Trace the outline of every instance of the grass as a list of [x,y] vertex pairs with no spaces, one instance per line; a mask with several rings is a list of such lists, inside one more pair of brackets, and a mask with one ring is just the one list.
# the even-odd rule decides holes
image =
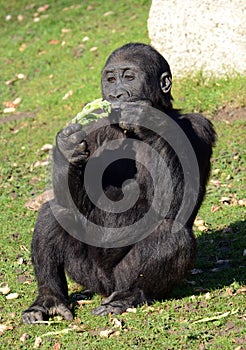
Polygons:
[[[21,313],[33,300],[37,290],[30,258],[30,243],[37,213],[26,208],[25,203],[31,198],[43,192],[45,188],[46,168],[35,163],[46,160],[48,154],[40,149],[45,143],[53,143],[56,132],[83,108],[84,104],[100,96],[100,72],[106,58],[112,50],[129,41],[149,42],[146,23],[151,2],[146,0],[128,2],[118,1],[50,1],[49,8],[42,12],[43,1],[35,1],[35,6],[24,0],[1,2],[0,13],[0,61],[1,71],[0,142],[1,146],[0,161],[1,240],[0,245],[0,282],[9,286],[11,293],[18,293],[18,298],[9,301],[4,294],[0,294],[0,349],[32,349],[37,337],[42,338],[42,349],[176,349],[243,349],[245,341],[245,290],[246,264],[243,252],[246,248],[245,229],[245,207],[239,204],[245,195],[243,172],[245,165],[245,153],[244,149],[245,125],[242,120],[225,122],[214,117],[216,111],[223,106],[242,107],[246,104],[245,76],[238,75],[217,79],[207,79],[200,73],[191,79],[174,80],[173,94],[175,107],[182,108],[186,111],[199,111],[213,119],[218,135],[218,143],[212,159],[213,169],[206,197],[199,214],[207,228],[203,233],[195,226],[199,251],[196,267],[199,273],[191,276],[163,302],[157,302],[152,306],[144,306],[115,318],[119,321],[117,328],[110,317],[95,317],[90,314],[91,309],[100,303],[100,296],[95,296],[90,303],[76,309],[74,323],[57,320],[49,325],[31,326],[21,324]],[[14,113],[3,113],[7,101],[14,101],[18,96],[22,99]],[[70,280],[70,292],[75,293],[80,289]],[[29,334],[25,341],[20,340],[24,333]],[[5,20],[8,14],[12,16],[10,20]],[[22,15],[23,19],[18,21],[18,15]],[[221,202],[222,197],[228,198]]]

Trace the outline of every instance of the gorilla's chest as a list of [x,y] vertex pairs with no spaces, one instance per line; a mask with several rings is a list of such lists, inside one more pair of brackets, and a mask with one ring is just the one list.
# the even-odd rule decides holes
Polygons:
[[99,176],[102,180],[102,184],[103,190],[110,186],[121,188],[124,181],[130,179],[135,178],[137,172],[136,151],[131,141],[129,144],[128,139],[121,139],[117,140],[109,140],[101,145],[94,153],[88,162],[88,166],[91,166],[92,170],[91,173]]

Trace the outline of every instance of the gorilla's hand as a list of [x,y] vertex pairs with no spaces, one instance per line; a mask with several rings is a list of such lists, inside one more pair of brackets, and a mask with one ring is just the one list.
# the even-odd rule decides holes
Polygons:
[[84,139],[86,134],[82,130],[82,124],[71,124],[59,132],[56,139],[56,146],[69,162],[75,165],[79,164],[88,158],[90,154],[87,143]]
[[150,103],[147,102],[149,101],[141,101],[137,102],[127,102],[121,103],[120,107],[121,113],[119,122],[119,126],[124,130],[138,134],[140,131],[142,126],[146,125],[145,120],[149,119],[150,112],[150,108],[149,110]]
[[28,309],[23,312],[23,323],[28,324],[39,323],[50,317],[48,316],[60,315],[66,320],[70,321],[73,320],[73,316],[69,306],[67,302],[51,294],[52,295],[48,295],[38,296],[36,300]]

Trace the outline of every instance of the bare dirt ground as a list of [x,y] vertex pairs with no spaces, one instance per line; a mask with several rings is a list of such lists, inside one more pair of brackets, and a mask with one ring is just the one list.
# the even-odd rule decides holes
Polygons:
[[212,116],[214,117],[210,118],[214,121],[218,120],[221,121],[229,122],[230,123],[236,120],[242,120],[246,121],[246,107],[236,108],[229,105],[227,105],[222,107]]
[[17,121],[23,119],[27,117],[30,118],[34,118],[36,116],[37,112],[33,111],[35,112],[18,112],[10,114],[6,114],[2,117],[0,119],[0,124],[7,123],[5,122]]

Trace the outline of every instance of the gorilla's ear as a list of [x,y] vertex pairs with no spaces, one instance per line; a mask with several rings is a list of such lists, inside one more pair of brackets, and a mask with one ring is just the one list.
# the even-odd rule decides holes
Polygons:
[[164,93],[168,93],[171,89],[172,85],[172,78],[170,72],[164,72],[161,76],[160,80],[160,84],[161,88]]

